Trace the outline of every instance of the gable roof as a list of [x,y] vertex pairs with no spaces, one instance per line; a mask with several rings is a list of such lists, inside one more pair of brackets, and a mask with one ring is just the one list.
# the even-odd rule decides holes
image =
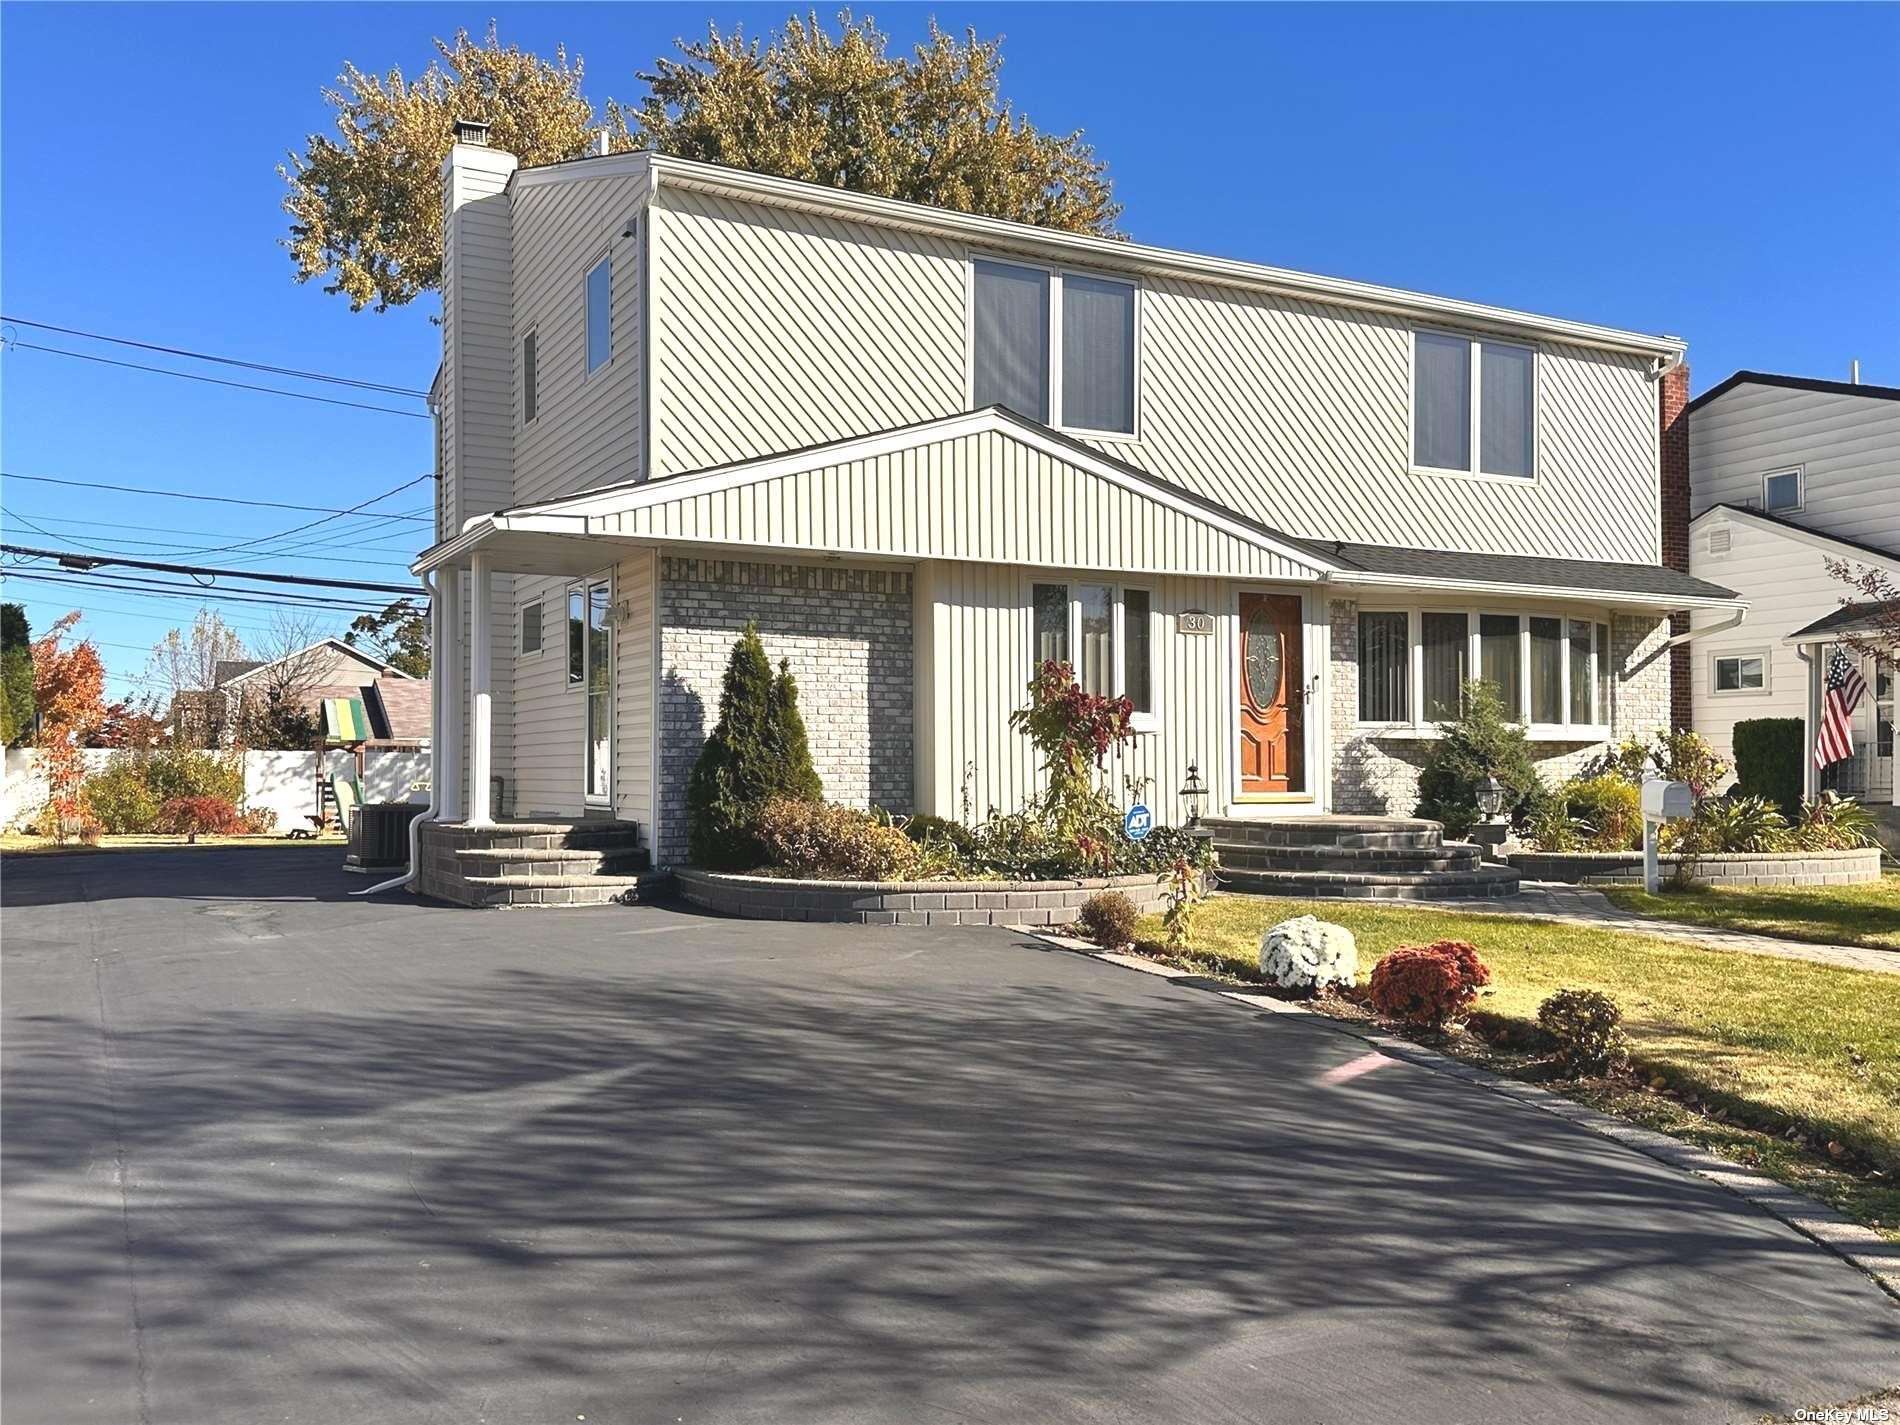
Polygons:
[[1886,400],[1900,400],[1900,387],[1834,381],[1814,378],[1741,370],[1688,403],[1682,414],[1687,415],[1717,400],[1741,385],[1754,385]]
[[1900,601],[1881,601],[1846,604],[1785,637],[1785,643],[1818,641],[1830,635],[1873,631],[1900,610]]
[[[333,637],[326,637],[273,660],[230,665],[242,669],[226,679],[221,678],[220,686],[235,686],[255,677],[264,670],[298,659],[318,650],[328,648],[360,662],[379,673],[401,678],[409,676],[387,662],[377,658],[363,649]],[[227,665],[219,664],[220,675]]]
[[1900,551],[1890,549],[1818,531],[1788,518],[1746,506],[1718,502],[1691,519],[1691,528],[1717,512],[1779,529],[1801,537],[1810,542],[1831,544],[1844,550],[1889,562],[1900,562]]
[[427,740],[432,736],[432,684],[429,680],[399,674],[378,677],[369,690],[380,713],[385,737],[403,742]]
[[1229,287],[1391,313],[1415,319],[1455,323],[1504,334],[1550,337],[1588,346],[1652,356],[1674,365],[1686,347],[1679,337],[1642,333],[1374,284],[994,218],[645,151],[578,158],[514,171],[508,187],[619,175],[649,175],[652,193],[674,186],[886,227],[946,236],[1126,273],[1181,277]]

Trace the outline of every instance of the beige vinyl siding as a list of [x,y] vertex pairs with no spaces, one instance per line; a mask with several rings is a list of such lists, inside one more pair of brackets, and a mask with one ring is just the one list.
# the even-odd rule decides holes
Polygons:
[[515,580],[518,591],[512,627],[519,648],[520,608],[538,594],[543,610],[543,652],[517,657],[515,679],[515,807],[520,814],[578,815],[582,812],[584,699],[581,688],[567,684],[567,579],[520,576]]
[[615,567],[614,607],[621,612],[613,626],[613,764],[613,792],[616,815],[642,824],[648,832],[647,845],[656,845],[654,780],[655,552],[643,549],[632,552]]
[[[1292,534],[1393,544],[1648,562],[1659,557],[1656,395],[1644,358],[1547,343],[1539,351],[1536,397],[1539,414],[1538,478],[1523,482],[1417,475],[1409,468],[1411,325],[1376,313],[1166,277],[1144,277],[1140,313],[1139,439],[1098,442],[1118,457]],[[662,187],[653,213],[654,473],[673,474],[939,417],[967,406],[967,248],[950,240]]]
[[[515,504],[523,503],[641,477],[642,374],[641,245],[645,240],[646,176],[621,174],[520,186],[513,197],[515,267],[511,401],[516,457]],[[585,275],[603,255],[611,254],[612,354],[609,362],[591,374],[585,371]],[[523,420],[522,337],[531,329],[536,332],[537,418],[531,425]],[[620,236],[633,220],[636,237]]]
[[[1760,507],[1765,474],[1804,466],[1804,503],[1801,511],[1785,516],[1818,533],[1900,552],[1900,400],[1744,384],[1690,414],[1692,516],[1720,503]],[[1750,597],[1753,590],[1719,579]]]
[[443,385],[446,415],[443,443],[449,500],[445,510],[450,534],[472,515],[505,507],[513,501],[512,359],[510,351],[512,316],[512,235],[504,173],[461,166],[456,170],[448,197],[457,205],[447,219],[443,271]]
[[1030,565],[1220,574],[1269,579],[1307,579],[1313,570],[1190,515],[996,431],[947,438],[922,446],[599,516],[599,531],[611,535],[769,547],[779,546]]
[[[985,817],[990,809],[1018,809],[1042,782],[1037,758],[1027,739],[1009,726],[1009,714],[1024,704],[1034,660],[1030,588],[1033,582],[1061,582],[1061,576],[996,565],[938,563],[919,570],[918,639],[934,656],[918,659],[918,728],[930,732],[918,741],[918,810],[940,815]],[[1111,759],[1105,775],[1120,800],[1125,777],[1137,779],[1160,824],[1180,824],[1188,815],[1177,794],[1189,763],[1198,764],[1211,793],[1207,811],[1221,810],[1230,799],[1235,697],[1229,655],[1238,638],[1233,585],[1217,580],[1130,576],[1119,582],[1152,590],[1152,649],[1157,731],[1139,734]],[[1211,636],[1178,634],[1174,616],[1187,609],[1214,613],[1217,630]]]
[[[1782,638],[1839,607],[1848,587],[1828,574],[1822,561],[1845,551],[1747,518],[1726,519],[1720,513],[1698,522],[1690,539],[1690,572],[1697,577],[1737,590],[1751,605],[1743,624],[1690,642],[1694,727],[1732,762],[1734,723],[1755,718],[1802,718],[1806,716],[1808,667]],[[1721,654],[1765,654],[1768,686],[1765,690],[1716,694],[1713,690],[1713,659]],[[1857,710],[1857,744],[1871,732],[1871,697]],[[1725,527],[1730,543],[1727,553],[1710,553],[1710,533]],[[1691,625],[1704,628],[1725,618],[1720,612],[1694,612]],[[1882,564],[1892,577],[1900,577],[1900,558]]]
[[[491,625],[491,775],[507,779],[503,800],[492,808],[498,814],[508,807],[518,807],[514,777],[516,719],[514,682],[515,596],[513,575],[492,574],[493,614]],[[460,710],[460,770],[463,783],[463,808],[468,808],[469,737],[473,719],[470,690],[472,633],[473,579],[466,570],[450,574],[460,580],[460,656],[457,686],[449,693],[438,682],[432,695],[456,697]]]

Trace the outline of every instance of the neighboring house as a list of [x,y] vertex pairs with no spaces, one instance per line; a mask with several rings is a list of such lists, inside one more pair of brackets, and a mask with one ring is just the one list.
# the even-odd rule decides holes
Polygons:
[[272,661],[222,660],[216,665],[213,689],[179,694],[173,701],[172,724],[188,736],[205,737],[215,727],[220,741],[232,740],[244,703],[280,688],[291,693],[316,721],[322,746],[361,748],[366,746],[428,748],[431,738],[432,686],[338,639],[324,639]]
[[1670,613],[1738,608],[1728,588],[1665,566],[1661,414],[1687,399],[1680,340],[994,220],[639,152],[520,170],[469,124],[444,165],[443,365],[436,382],[439,540],[414,566],[438,586],[444,816],[616,814],[646,827],[662,865],[684,859],[686,779],[715,717],[729,646],[749,618],[797,677],[815,762],[832,799],[952,816],[1018,806],[1036,785],[1034,752],[1008,725],[1038,658],[1068,658],[1088,688],[1133,699],[1138,733],[1110,772],[1137,781],[1161,821],[1179,821],[1190,765],[1211,788],[1209,811],[1241,815],[1412,812],[1420,760],[1469,675],[1501,683],[1555,779],[1623,733],[1646,734],[1670,721]]
[[[1688,405],[1691,496],[1690,572],[1736,590],[1750,606],[1741,626],[1711,631],[1695,643],[1691,669],[1694,726],[1729,757],[1736,722],[1767,717],[1804,717],[1811,754],[1825,666],[1846,625],[1860,616],[1841,612],[1855,590],[1826,570],[1829,559],[1878,569],[1900,582],[1900,389],[1742,371]],[[1825,785],[1874,803],[1894,804],[1894,669],[1889,662],[1866,659],[1861,670],[1869,689],[1855,716],[1855,757],[1820,775],[1807,758],[1810,793]],[[1704,628],[1723,620],[1713,612],[1694,615]]]

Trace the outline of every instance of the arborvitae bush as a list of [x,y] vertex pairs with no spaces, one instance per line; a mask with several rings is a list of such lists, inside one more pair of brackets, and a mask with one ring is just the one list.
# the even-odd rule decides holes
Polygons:
[[713,870],[747,870],[768,859],[754,831],[762,804],[774,796],[813,800],[822,795],[822,784],[812,764],[805,729],[798,712],[796,686],[785,663],[775,678],[755,625],[749,623],[732,649],[722,688],[718,720],[695,765],[687,789],[689,851],[694,864]]
[[1475,680],[1465,685],[1461,716],[1440,726],[1440,738],[1431,743],[1419,779],[1419,802],[1414,815],[1443,823],[1449,835],[1462,839],[1481,819],[1476,792],[1493,773],[1506,790],[1504,814],[1516,824],[1528,817],[1546,793],[1532,760],[1524,728],[1510,720],[1494,684]]
[[1775,803],[1791,821],[1800,814],[1804,789],[1804,720],[1797,718],[1766,718],[1737,721],[1732,730],[1737,795],[1762,797]]

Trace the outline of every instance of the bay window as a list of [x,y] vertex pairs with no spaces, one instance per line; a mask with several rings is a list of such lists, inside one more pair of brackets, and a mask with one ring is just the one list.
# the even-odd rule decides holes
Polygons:
[[1134,282],[988,259],[971,260],[970,398],[973,409],[998,404],[1036,421],[1097,434],[1132,435],[1136,432],[1138,292]]
[[1091,581],[1035,584],[1031,589],[1032,647],[1037,665],[1050,660],[1070,662],[1080,688],[1094,695],[1128,697],[1139,722],[1154,713],[1152,662],[1152,604],[1150,591]]
[[1519,344],[1427,331],[1414,332],[1412,414],[1414,467],[1429,470],[1530,479],[1535,466],[1535,351]]
[[1495,686],[1508,717],[1527,725],[1532,736],[1546,740],[1597,740],[1606,735],[1611,718],[1612,678],[1609,623],[1550,614],[1525,614],[1456,609],[1387,609],[1365,609],[1358,615],[1358,716],[1361,723],[1384,728],[1392,735],[1417,734],[1460,715],[1466,683],[1474,676]]

